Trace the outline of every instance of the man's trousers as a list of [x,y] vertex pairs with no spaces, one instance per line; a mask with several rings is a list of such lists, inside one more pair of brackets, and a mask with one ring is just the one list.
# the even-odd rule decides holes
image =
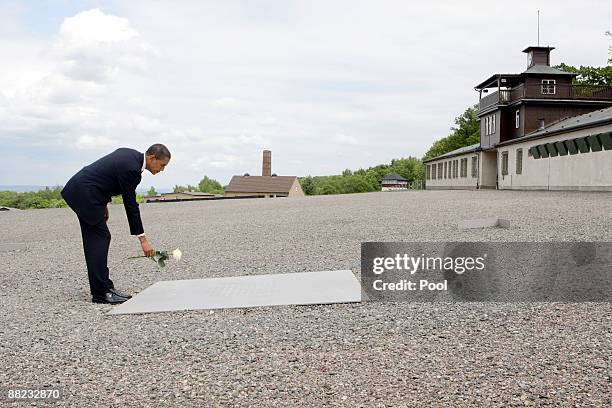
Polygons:
[[95,225],[90,225],[79,218],[82,236],[84,251],[88,274],[90,288],[92,296],[97,297],[103,296],[109,289],[115,287],[109,277],[109,270],[107,264],[108,255],[111,238],[110,232],[104,219]]

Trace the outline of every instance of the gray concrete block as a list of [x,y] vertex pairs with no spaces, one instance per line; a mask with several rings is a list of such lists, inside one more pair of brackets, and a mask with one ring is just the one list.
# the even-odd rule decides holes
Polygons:
[[114,307],[109,314],[130,314],[175,311],[257,307],[287,305],[304,305],[361,302],[361,285],[350,270],[332,271],[308,272],[202,279],[167,281],[157,282],[121,305]]
[[489,218],[475,219],[467,220],[463,220],[458,223],[459,229],[468,229],[491,228],[497,228],[495,227],[503,228],[510,228],[510,222],[509,220],[493,217]]
[[0,243],[0,252],[18,251],[27,249],[27,247],[25,243]]

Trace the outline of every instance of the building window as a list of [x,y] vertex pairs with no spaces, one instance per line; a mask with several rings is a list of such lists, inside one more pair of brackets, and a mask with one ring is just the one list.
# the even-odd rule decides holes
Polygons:
[[516,110],[515,115],[515,128],[518,129],[519,129],[520,125],[520,110]]
[[472,169],[471,174],[473,178],[477,177],[478,173],[478,158],[477,156],[473,156],[472,159]]
[[447,162],[444,162],[444,169],[443,171],[445,180],[447,177]]
[[442,163],[439,163],[438,166],[438,179],[442,179],[443,170]]
[[467,177],[467,164],[468,160],[467,158],[463,158],[461,159],[460,168],[460,177],[463,178]]
[[427,165],[426,168],[426,179],[429,180],[430,180],[431,170],[431,165]]
[[490,115],[485,117],[485,135],[495,134],[496,130],[496,115],[494,114],[495,115]]
[[458,168],[458,160],[454,160],[453,163],[453,178],[457,178]]
[[542,94],[553,95],[556,93],[556,80],[548,80],[544,79],[546,80],[542,80]]
[[523,149],[520,148],[516,150],[516,174],[522,174],[522,169],[523,153]]
[[507,175],[508,173],[508,153],[509,152],[505,151],[503,152],[502,153],[502,161],[501,163],[502,167],[501,171],[502,175]]
[[437,165],[436,164],[432,164],[432,179],[436,180],[436,169]]

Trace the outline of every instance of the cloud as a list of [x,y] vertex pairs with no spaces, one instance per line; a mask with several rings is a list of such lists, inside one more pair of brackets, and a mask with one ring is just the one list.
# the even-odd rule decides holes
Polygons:
[[355,145],[359,144],[357,140],[354,136],[342,134],[337,134],[333,137],[335,141],[343,144]]
[[[479,99],[472,86],[496,72],[522,72],[526,61],[520,51],[534,42],[533,28],[536,19],[532,1],[518,0],[511,14],[502,9],[487,9],[488,2],[475,0],[468,8],[449,0],[416,4],[395,1],[357,2],[347,0],[275,2],[273,7],[262,7],[256,2],[206,2],[187,0],[177,3],[144,1],[112,2],[112,13],[105,9],[88,9],[89,2],[79,0],[49,12],[29,13],[26,3],[6,12],[9,1],[0,3],[0,52],[3,56],[0,77],[0,141],[14,151],[30,151],[34,144],[39,156],[13,161],[13,172],[0,172],[0,183],[13,185],[41,177],[39,184],[64,183],[87,160],[93,160],[118,145],[142,149],[155,142],[166,143],[174,155],[168,170],[146,182],[159,187],[198,182],[204,173],[225,183],[234,174],[260,174],[262,148],[272,149],[275,174],[326,174],[388,162],[393,158],[422,155],[434,140],[448,135],[453,119]],[[584,21],[573,18],[585,9],[584,1],[570,0],[560,8],[553,0],[540,0],[543,43],[554,45],[553,63],[565,62],[572,65],[603,65],[607,57],[609,18],[612,8],[607,2],[588,1],[590,19]],[[29,168],[61,147],[65,170],[33,174]],[[564,21],[571,21],[576,35],[566,36]]]
[[270,116],[263,119],[258,123],[263,126],[270,127],[277,126],[278,124],[278,120],[274,117],[273,117]]
[[218,169],[232,169],[236,168],[240,166],[244,166],[247,162],[244,157],[236,155],[224,154],[215,154],[210,156],[200,158],[194,162],[191,166],[193,170],[198,171],[205,171],[211,168]]
[[246,105],[244,101],[240,101],[234,98],[228,97],[223,97],[225,98],[220,98],[212,101],[210,105],[214,108],[225,110],[234,111],[244,109]]
[[79,13],[72,17],[65,19],[59,30],[59,38],[54,50],[60,63],[59,68],[60,72],[69,78],[79,81],[108,82],[114,79],[123,70],[142,73],[147,71],[150,59],[159,56],[159,52],[144,40],[136,30],[132,27],[127,19],[103,13],[98,8]]
[[160,134],[168,130],[156,115],[139,111],[141,107],[126,101],[127,90],[123,88],[122,80],[134,80],[145,73],[151,60],[160,56],[159,52],[145,41],[126,19],[107,14],[97,9],[82,12],[65,19],[59,28],[58,34],[48,53],[49,63],[45,65],[48,71],[26,85],[12,89],[0,98],[0,139],[9,137],[20,142],[24,146],[52,146],[59,143],[63,146],[71,145],[78,150],[88,149],[101,150],[120,144],[117,135],[129,136],[132,141],[139,141],[153,134]]
[[84,135],[78,138],[76,145],[78,149],[93,149],[103,147],[117,146],[119,142],[116,140],[111,139],[104,136],[98,136]]

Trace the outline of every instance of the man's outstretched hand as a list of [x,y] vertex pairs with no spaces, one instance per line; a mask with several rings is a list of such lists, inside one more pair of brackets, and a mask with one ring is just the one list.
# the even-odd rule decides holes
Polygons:
[[153,247],[151,246],[146,237],[147,236],[141,236],[139,238],[144,255],[148,257],[152,257],[155,255],[155,251]]

